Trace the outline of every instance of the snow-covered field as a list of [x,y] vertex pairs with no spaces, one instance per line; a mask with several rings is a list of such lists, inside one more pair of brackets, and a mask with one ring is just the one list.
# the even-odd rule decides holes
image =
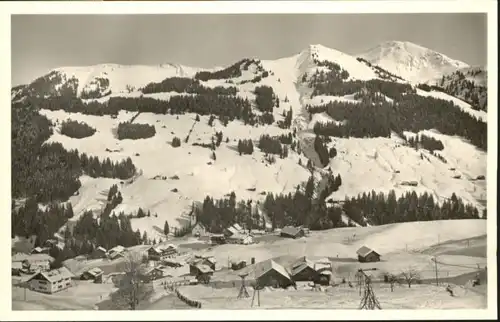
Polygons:
[[[390,292],[390,286],[382,284],[374,284],[373,289],[382,309],[479,309],[486,308],[487,304],[486,297],[471,290],[460,287],[454,287],[455,296],[451,297],[445,290],[445,286],[425,285],[427,284],[414,285],[410,288],[403,285],[395,287],[394,292]],[[358,289],[341,286],[325,288],[321,291],[314,291],[309,288],[298,288],[297,290],[265,289],[260,292],[260,308],[257,304],[257,295],[254,300],[254,309],[358,309],[361,299]],[[251,309],[253,289],[249,288],[250,298],[236,299],[240,288],[219,289],[203,286],[185,286],[180,290],[191,299],[201,300],[203,309]]]
[[[254,257],[256,262],[260,262],[272,258],[283,256],[290,256],[294,257],[305,256],[319,258],[329,257],[336,261],[339,257],[336,267],[345,267],[345,271],[349,272],[358,267],[356,252],[361,246],[365,245],[375,250],[382,255],[382,262],[376,263],[360,264],[366,266],[376,266],[381,270],[400,272],[401,269],[405,269],[412,265],[420,269],[433,269],[431,260],[432,254],[426,254],[425,250],[430,247],[447,241],[463,239],[486,235],[486,220],[448,220],[441,221],[402,223],[368,227],[339,228],[322,231],[313,231],[307,238],[291,239],[278,237],[270,241],[263,241],[250,245],[237,245],[229,244],[198,250],[199,254],[214,256],[221,266],[227,266],[228,260],[233,261],[244,260],[249,264]],[[443,268],[449,276],[458,275],[476,269],[478,262],[483,268],[487,259],[467,258],[461,256],[460,260],[464,267],[451,267]],[[442,258],[443,263],[457,264],[449,255]]]
[[95,304],[107,298],[110,294],[116,290],[112,283],[96,284],[89,281],[73,281],[73,286],[65,290],[52,294],[45,294],[18,287],[12,287],[12,310],[92,310]]

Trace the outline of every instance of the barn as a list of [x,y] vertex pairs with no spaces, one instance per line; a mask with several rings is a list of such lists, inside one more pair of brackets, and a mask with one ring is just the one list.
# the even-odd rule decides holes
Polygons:
[[276,288],[280,287],[285,288],[295,284],[287,270],[281,265],[277,263],[271,259],[262,262],[257,264],[255,268],[255,278],[259,286],[262,287],[268,286]]
[[281,237],[289,238],[293,238],[294,239],[299,238],[305,236],[304,230],[300,227],[285,226],[281,231],[280,234]]
[[360,262],[376,262],[380,261],[380,257],[382,256],[375,251],[365,246],[360,247],[357,252],[358,260]]
[[315,271],[319,274],[319,279],[315,282],[322,285],[326,285],[330,284],[331,278],[332,278],[333,270],[331,262],[326,258],[324,259],[317,260],[314,266]]
[[294,281],[319,281],[319,273],[315,270],[315,266],[313,262],[309,260],[304,256],[292,265],[292,277]]

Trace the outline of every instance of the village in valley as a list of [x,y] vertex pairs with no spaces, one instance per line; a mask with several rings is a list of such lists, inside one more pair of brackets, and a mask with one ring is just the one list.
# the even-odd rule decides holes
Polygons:
[[[351,228],[330,230],[330,235],[337,234],[337,240],[330,239],[330,246],[313,247],[326,238],[325,232],[310,232],[307,228],[290,226],[274,230],[247,230],[236,224],[226,228],[222,234],[210,234],[201,222],[192,226],[191,233],[184,237],[166,236],[166,240],[154,245],[140,245],[127,248],[118,245],[108,250],[97,246],[91,254],[66,260],[61,267],[53,268],[54,259],[48,254],[53,247],[62,247],[61,242],[54,239],[47,240],[42,247],[34,247],[30,253],[14,253],[12,259],[13,306],[18,308],[83,309],[149,309],[227,308],[231,309],[305,307],[326,308],[377,309],[394,307],[394,298],[412,297],[417,301],[435,299],[448,300],[450,307],[467,301],[481,305],[486,287],[486,260],[474,257],[467,265],[447,265],[439,261],[440,267],[428,260],[429,250],[449,251],[447,244],[454,248],[463,246],[464,242],[447,242],[424,249],[408,250],[408,244],[402,252],[391,251],[386,255],[361,243],[373,233]],[[474,249],[485,245],[481,237],[468,240],[466,248]],[[457,281],[465,285],[451,288],[448,283]],[[338,303],[339,294],[346,297],[344,302]],[[335,252],[336,247],[341,250],[340,254]],[[391,227],[400,231],[405,228]],[[407,261],[402,266],[401,259]],[[383,250],[391,249],[384,245]]]

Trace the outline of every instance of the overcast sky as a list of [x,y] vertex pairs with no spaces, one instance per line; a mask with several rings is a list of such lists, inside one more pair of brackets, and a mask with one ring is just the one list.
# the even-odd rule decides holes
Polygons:
[[132,64],[157,64],[170,62],[199,67],[209,67],[230,64],[244,57],[254,57],[264,59],[274,59],[297,54],[309,44],[319,44],[351,54],[358,54],[384,41],[390,40],[411,41],[472,65],[486,65],[486,14],[469,14],[441,13],[437,14],[370,14],[278,15],[274,14],[260,15],[39,15],[12,15],[12,85],[27,83],[54,68],[65,66],[78,66],[105,63]]

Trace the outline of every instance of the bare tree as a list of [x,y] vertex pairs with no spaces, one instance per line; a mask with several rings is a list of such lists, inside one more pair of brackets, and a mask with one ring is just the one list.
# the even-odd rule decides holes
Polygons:
[[407,283],[409,288],[411,288],[411,285],[416,282],[420,280],[420,276],[419,272],[412,268],[410,268],[406,271],[403,271],[401,274],[401,278]]
[[400,279],[395,274],[389,273],[384,273],[383,275],[384,281],[385,283],[389,283],[391,288],[391,292],[395,291],[394,290],[394,287],[396,283],[400,284]]
[[119,309],[124,309],[135,310],[141,301],[146,300],[151,295],[152,291],[151,286],[146,284],[143,279],[141,274],[142,262],[142,256],[137,253],[127,253],[125,260],[124,271],[125,273],[119,283],[119,289],[111,296],[113,304]]

